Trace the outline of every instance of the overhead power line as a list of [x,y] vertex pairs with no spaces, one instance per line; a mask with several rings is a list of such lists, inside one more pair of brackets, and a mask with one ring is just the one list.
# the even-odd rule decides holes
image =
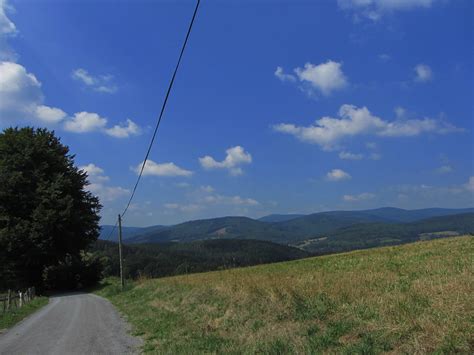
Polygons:
[[[189,25],[185,39],[181,49],[179,57],[177,62],[171,79],[164,99],[158,119],[150,142],[147,150],[137,179],[132,191],[131,195],[125,208],[121,215],[123,219],[133,199],[140,181],[147,161],[151,150],[154,143],[157,132],[162,119],[171,90],[179,67],[191,32],[196,16],[200,4],[200,0],[197,1],[191,21]],[[116,228],[114,226],[113,230]]]

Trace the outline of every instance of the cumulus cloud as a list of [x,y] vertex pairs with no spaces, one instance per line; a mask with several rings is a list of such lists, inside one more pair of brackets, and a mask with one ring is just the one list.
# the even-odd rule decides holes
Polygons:
[[212,186],[208,185],[204,186],[202,186],[201,185],[200,190],[204,192],[210,193],[214,192],[214,188]]
[[343,200],[349,202],[355,202],[367,200],[372,199],[376,197],[376,195],[372,193],[360,193],[362,194],[354,195],[345,195],[343,196]]
[[468,182],[464,185],[465,189],[469,191],[474,192],[474,176],[470,176]]
[[86,70],[82,68],[78,68],[73,71],[71,75],[72,79],[82,82],[86,86],[90,88],[95,91],[105,93],[114,93],[118,90],[117,86],[112,83],[113,76],[109,75],[98,75],[96,76],[92,75]]
[[[143,175],[154,176],[164,176],[168,177],[177,176],[187,177],[191,176],[194,172],[179,167],[172,162],[164,163],[160,164],[148,159],[146,163],[143,171]],[[140,173],[143,163],[143,162],[131,169],[138,174]]]
[[341,151],[339,154],[339,158],[345,160],[360,160],[364,158],[364,155],[362,154],[357,154],[345,151]]
[[285,73],[281,67],[276,67],[275,76],[282,81],[287,81],[294,82],[298,81],[303,85],[302,89],[311,95],[315,90],[326,96],[330,95],[334,91],[342,89],[348,85],[348,81],[341,68],[342,63],[329,60],[327,62],[317,65],[310,63],[306,63],[303,68],[298,67],[294,69],[295,75]]
[[164,207],[170,210],[176,210],[176,211],[192,213],[203,210],[207,210],[211,208],[223,208],[227,206],[242,208],[243,207],[255,207],[261,205],[258,201],[252,198],[246,197],[242,197],[238,195],[230,196],[218,194],[211,186],[201,186],[196,192],[193,199],[185,203],[176,203],[176,202],[164,204]]
[[0,0],[0,60],[10,61],[14,61],[16,59],[17,55],[14,50],[12,50],[8,44],[7,39],[14,36],[18,33],[17,29],[15,25],[9,18],[6,13],[14,10],[9,5],[6,0]]
[[132,135],[138,135],[141,131],[138,125],[131,120],[127,118],[127,124],[122,126],[120,125],[116,125],[110,128],[106,128],[108,120],[96,113],[86,112],[80,112],[73,114],[75,115],[64,122],[64,129],[71,132],[78,133],[98,132],[102,132],[110,136],[117,138],[126,138]]
[[433,74],[431,69],[428,65],[422,64],[418,64],[418,65],[414,67],[414,70],[416,75],[414,80],[421,83],[431,81],[433,77]]
[[104,170],[96,165],[92,163],[84,166],[79,167],[79,169],[87,173],[88,177],[89,184],[87,188],[91,193],[99,197],[100,201],[112,201],[129,194],[130,190],[117,186],[109,186],[105,183],[110,180],[108,176],[104,175]]
[[54,123],[62,121],[67,115],[64,111],[58,108],[51,107],[43,105],[41,105],[36,107],[36,116],[41,120],[45,122]]
[[[18,33],[15,25],[7,16],[7,12],[10,8],[5,0],[0,0],[0,124],[10,124],[25,123],[37,125],[56,126],[63,123],[63,127],[66,131],[81,133],[99,131],[120,138],[139,133],[139,128],[133,121],[127,120],[127,126],[117,125],[106,129],[107,120],[98,114],[84,111],[75,113],[71,118],[63,109],[45,105],[41,83],[33,73],[28,72],[26,68],[14,61],[14,55],[10,56],[4,54],[9,50],[6,42],[7,38]],[[105,85],[112,80],[111,76],[104,75],[96,77],[90,76],[86,70],[75,70],[74,77],[88,85],[92,85],[99,91],[110,92],[114,90],[112,86]]]
[[17,33],[17,30],[15,24],[8,18],[6,13],[8,9],[10,9],[8,5],[6,0],[0,0],[0,36],[13,35]]
[[163,205],[165,206],[164,207],[171,210],[177,210],[181,212],[193,213],[198,211],[202,209],[203,206],[196,204],[187,204],[171,203],[167,203]]
[[64,128],[68,131],[79,133],[83,133],[88,132],[100,130],[104,128],[107,123],[107,119],[99,116],[97,113],[83,112],[78,112],[69,120],[65,123]]
[[1,121],[5,123],[13,123],[19,121],[38,121],[46,123],[56,123],[61,121],[66,117],[66,113],[58,108],[43,105],[44,98],[42,92],[40,83],[34,74],[28,72],[22,65],[12,62],[0,62],[0,113]]
[[274,74],[277,78],[284,82],[285,81],[294,82],[296,81],[296,77],[293,75],[284,73],[283,68],[279,66],[278,66]]
[[204,202],[214,204],[224,204],[240,206],[244,205],[247,206],[254,206],[259,205],[259,202],[254,199],[250,198],[243,198],[239,196],[225,196],[217,194],[213,195],[209,195],[204,198]]
[[246,152],[243,147],[239,146],[235,146],[230,148],[226,150],[226,158],[222,161],[216,161],[212,156],[206,156],[199,158],[199,162],[204,169],[228,169],[231,175],[241,175],[243,171],[240,165],[244,164],[248,164],[252,162],[252,157],[250,153]]
[[338,181],[347,180],[351,179],[351,175],[344,171],[340,169],[334,169],[332,170],[326,174],[326,179],[329,181],[335,182]]
[[380,160],[382,157],[382,155],[378,153],[372,153],[369,155],[369,159],[374,160]]
[[20,122],[45,125],[57,125],[62,123],[65,130],[77,133],[83,133],[95,131],[100,131],[114,137],[121,138],[139,134],[140,130],[138,126],[132,120],[128,119],[125,126],[116,125],[110,128],[106,128],[107,123],[107,119],[98,114],[84,111],[75,113],[72,117],[68,117],[68,114],[60,108],[44,105],[44,96],[41,88],[42,84],[34,74],[28,72],[22,65],[12,62],[5,61],[0,63],[0,123],[9,124],[14,124]]
[[441,174],[445,174],[449,173],[453,171],[453,168],[449,165],[443,165],[436,169],[436,173]]
[[126,124],[127,125],[119,126],[121,125],[116,125],[111,128],[105,129],[106,134],[107,134],[114,137],[121,138],[126,138],[132,135],[136,135],[140,134],[140,130],[139,126],[129,119],[127,119]]
[[338,114],[340,118],[324,117],[316,120],[315,123],[309,126],[299,126],[289,123],[282,123],[272,126],[275,131],[292,135],[302,141],[319,145],[325,150],[339,149],[339,143],[345,138],[362,135],[374,135],[384,137],[404,137],[417,136],[424,133],[444,134],[463,131],[463,129],[458,128],[447,122],[430,118],[388,121],[382,119],[374,115],[365,107],[359,108],[355,106],[346,104],[341,106]]
[[301,82],[308,83],[313,88],[319,91],[324,95],[330,95],[333,91],[341,89],[347,86],[347,80],[341,69],[342,63],[335,62],[331,60],[326,61],[328,62],[317,65],[314,65],[310,63],[306,63],[303,68],[296,68],[295,72]]
[[362,17],[373,21],[379,21],[385,14],[392,13],[399,11],[407,11],[419,8],[430,8],[436,0],[338,0],[338,5],[342,10],[351,11],[354,15],[354,20],[359,21]]

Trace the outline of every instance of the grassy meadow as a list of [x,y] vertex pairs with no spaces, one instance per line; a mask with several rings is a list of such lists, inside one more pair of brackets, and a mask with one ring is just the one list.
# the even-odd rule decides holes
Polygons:
[[132,324],[135,333],[145,340],[144,351],[155,353],[253,353],[274,354],[297,353],[329,353],[366,354],[386,352],[395,353],[474,353],[474,237],[465,236],[422,242],[400,246],[357,251],[348,253],[238,269],[139,281],[128,285],[125,292],[119,292],[117,280],[109,279],[98,293],[110,299]]
[[0,333],[13,326],[28,316],[35,312],[48,303],[49,299],[46,297],[37,297],[27,304],[20,308],[14,308],[4,313],[0,313]]

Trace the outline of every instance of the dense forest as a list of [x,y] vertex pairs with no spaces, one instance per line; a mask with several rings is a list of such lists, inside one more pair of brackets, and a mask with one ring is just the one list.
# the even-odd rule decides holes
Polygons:
[[[159,277],[224,269],[299,259],[310,256],[312,254],[299,249],[266,241],[229,239],[231,240],[208,240],[185,243],[141,244],[123,246],[124,274],[126,278],[136,278],[141,276],[150,277]],[[119,270],[118,247],[117,243],[98,240],[93,246],[91,250],[96,256],[101,258],[104,265],[104,276],[119,276]]]

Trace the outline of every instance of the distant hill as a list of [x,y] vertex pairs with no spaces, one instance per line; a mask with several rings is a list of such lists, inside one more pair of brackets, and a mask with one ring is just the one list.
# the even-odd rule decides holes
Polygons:
[[272,214],[260,218],[258,219],[259,221],[272,223],[277,222],[282,222],[301,217],[306,216],[303,214]]
[[295,244],[297,246],[309,251],[323,254],[388,245],[394,245],[442,237],[466,234],[474,234],[474,213],[465,213],[462,214],[434,217],[414,222],[406,223],[365,223],[344,227],[313,239]]
[[[135,236],[140,234],[159,230],[167,227],[158,225],[157,226],[143,227],[122,227],[122,234],[123,240],[129,239]],[[101,225],[100,228],[100,234],[99,239],[103,240],[108,237],[112,240],[117,240],[118,232],[116,228],[113,236],[109,236],[114,227],[113,225]]]
[[220,218],[206,219],[186,222],[156,231],[151,231],[142,233],[128,240],[129,243],[139,243],[188,242],[196,240],[211,239],[233,239],[237,238],[244,239],[249,239],[266,240],[284,242],[284,234],[276,227],[269,223],[263,222],[245,217],[222,217]]
[[334,233],[342,228],[363,224],[378,223],[382,225],[409,223],[435,216],[452,216],[456,214],[469,212],[474,213],[474,208],[466,209],[443,209],[439,208],[416,210],[406,210],[395,208],[382,208],[373,210],[351,211],[333,211],[317,213],[273,222],[258,220],[245,217],[225,217],[190,221],[171,226],[157,226],[129,231],[124,239],[128,243],[154,243],[177,242],[188,242],[197,240],[216,239],[246,239],[265,240],[285,244],[292,244],[324,236]]
[[399,222],[413,222],[418,220],[425,219],[432,217],[445,216],[457,214],[468,213],[474,213],[474,208],[456,209],[436,208],[432,208],[412,210],[407,210],[398,208],[388,207],[381,208],[361,211],[361,212],[382,218],[388,220]]

